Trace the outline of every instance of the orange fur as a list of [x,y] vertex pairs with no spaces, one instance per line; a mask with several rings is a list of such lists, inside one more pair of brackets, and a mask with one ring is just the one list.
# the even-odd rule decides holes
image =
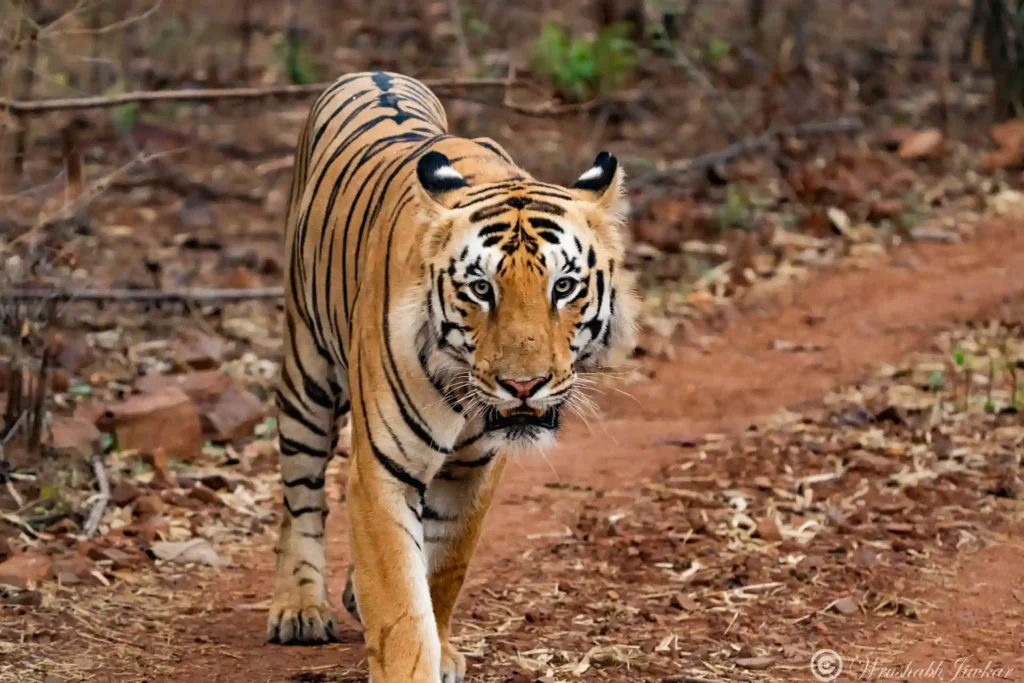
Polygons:
[[372,682],[457,683],[465,674],[465,661],[450,644],[452,614],[510,447],[541,445],[553,436],[563,404],[572,400],[577,370],[631,342],[635,307],[631,283],[622,265],[622,173],[613,157],[602,155],[571,190],[535,181],[492,140],[448,136],[443,108],[419,82],[396,74],[366,73],[342,77],[315,104],[298,142],[286,233],[286,336],[278,397],[285,507],[278,547],[278,580],[268,619],[268,640],[279,642],[324,642],[337,638],[338,625],[326,591],[324,474],[340,417],[351,411],[352,455],[347,494],[353,564],[342,602],[364,625]]

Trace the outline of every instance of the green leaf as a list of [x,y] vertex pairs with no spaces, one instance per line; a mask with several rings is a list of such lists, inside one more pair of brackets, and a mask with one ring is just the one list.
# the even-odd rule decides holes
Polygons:
[[101,433],[100,438],[100,443],[104,453],[115,451],[117,442],[116,435],[112,433]]
[[68,393],[75,396],[90,396],[93,392],[93,388],[91,385],[84,383],[76,383],[78,384],[73,384],[68,387]]

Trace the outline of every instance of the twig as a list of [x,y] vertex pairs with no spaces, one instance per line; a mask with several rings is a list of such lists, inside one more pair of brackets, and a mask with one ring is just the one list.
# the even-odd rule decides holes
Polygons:
[[269,299],[279,299],[283,297],[283,288],[279,287],[245,289],[208,289],[200,288],[176,290],[132,289],[44,289],[40,288],[26,289],[11,288],[0,293],[0,301],[30,301],[49,300],[61,302],[137,302],[160,303],[168,302],[187,303],[207,303],[219,301],[239,301]]
[[63,204],[54,214],[47,216],[40,216],[36,223],[16,238],[15,242],[26,240],[32,232],[68,220],[74,220],[95,199],[116,182],[118,178],[136,165],[144,165],[164,157],[179,153],[181,149],[158,152],[148,155],[141,155],[107,175],[98,179],[80,192],[74,201]]
[[554,104],[550,101],[531,107],[516,104],[512,101],[511,94],[512,88],[517,86],[514,64],[510,64],[507,77],[503,82],[505,86],[505,91],[502,106],[515,112],[529,116],[558,116],[589,111],[610,100],[601,101],[596,99],[576,104]]
[[100,522],[110,500],[110,489],[107,477],[102,461],[102,456],[92,458],[93,469],[96,476],[99,487],[99,497],[94,504],[90,511],[89,516],[83,529],[83,535],[87,538],[91,537],[97,530]]
[[[0,98],[0,110],[5,109],[16,115],[27,115],[78,109],[111,108],[128,104],[154,102],[183,101],[201,102],[236,99],[254,99],[274,97],[301,97],[320,94],[330,86],[332,81],[302,85],[281,85],[262,87],[138,91],[114,95],[73,98],[58,98],[30,101]],[[423,79],[423,83],[428,87],[439,89],[463,89],[509,87],[507,79]]]
[[630,184],[635,187],[662,182],[673,176],[702,171],[745,155],[766,151],[771,148],[777,139],[786,137],[807,138],[840,133],[852,133],[861,131],[864,127],[862,120],[855,118],[843,118],[834,121],[805,123],[790,127],[770,130],[762,134],[740,140],[719,151],[670,163],[666,168],[637,177]]

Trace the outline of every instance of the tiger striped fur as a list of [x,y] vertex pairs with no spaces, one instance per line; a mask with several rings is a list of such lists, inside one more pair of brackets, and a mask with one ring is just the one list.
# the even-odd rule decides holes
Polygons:
[[509,450],[545,446],[557,430],[561,410],[579,390],[578,372],[598,365],[611,348],[631,344],[635,304],[631,282],[623,267],[623,174],[613,156],[603,152],[571,189],[539,182],[515,165],[507,153],[491,139],[465,139],[448,134],[445,112],[436,97],[417,80],[393,73],[358,73],[339,78],[315,103],[298,140],[287,218],[284,358],[277,396],[285,509],[277,549],[277,583],[268,618],[268,640],[283,643],[322,643],[338,638],[338,623],[327,596],[324,538],[326,517],[325,468],[336,444],[338,420],[351,411],[352,451],[347,491],[352,565],[342,602],[364,626],[372,682],[461,682],[466,662],[449,644],[452,612]]

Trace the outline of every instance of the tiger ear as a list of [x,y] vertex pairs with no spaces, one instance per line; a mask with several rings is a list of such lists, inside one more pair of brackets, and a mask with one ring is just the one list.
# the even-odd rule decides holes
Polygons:
[[618,213],[621,200],[624,194],[624,172],[620,167],[616,158],[606,151],[602,151],[597,156],[592,166],[577,179],[572,188],[581,199],[597,204],[600,209],[612,213]]
[[431,151],[421,157],[417,164],[417,178],[421,189],[426,196],[422,198],[430,201],[423,202],[428,207],[433,204],[442,209],[449,207],[445,200],[451,196],[451,192],[468,186],[466,179],[453,167],[449,158],[440,152]]
[[416,170],[420,208],[419,216],[426,226],[421,246],[423,257],[427,260],[431,260],[443,249],[449,238],[452,229],[451,212],[455,199],[455,191],[468,186],[467,180],[452,166],[450,159],[442,153],[432,151],[419,158]]
[[623,250],[627,234],[625,223],[628,212],[628,205],[625,193],[625,175],[616,158],[603,150],[597,156],[592,166],[580,176],[571,188],[577,198],[591,208],[584,210],[589,224],[608,248],[614,253],[619,253]]

